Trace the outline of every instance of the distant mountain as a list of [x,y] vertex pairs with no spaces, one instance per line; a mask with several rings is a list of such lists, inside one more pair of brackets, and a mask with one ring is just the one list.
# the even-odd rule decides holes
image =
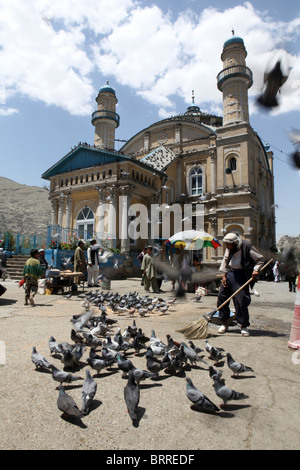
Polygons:
[[4,177],[0,177],[0,234],[8,231],[15,233],[47,235],[47,227],[50,222],[51,205],[49,199],[49,190],[35,186],[28,186],[24,184],[20,184]]

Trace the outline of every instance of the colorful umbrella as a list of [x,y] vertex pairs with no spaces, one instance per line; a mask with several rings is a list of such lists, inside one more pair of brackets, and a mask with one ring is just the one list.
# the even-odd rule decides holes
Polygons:
[[204,231],[200,230],[188,230],[184,231],[178,232],[171,237],[166,241],[166,244],[179,244],[180,242],[184,242],[186,246],[184,247],[187,249],[191,249],[196,250],[200,249],[204,247],[212,247],[215,249],[221,245],[218,240],[208,233]]

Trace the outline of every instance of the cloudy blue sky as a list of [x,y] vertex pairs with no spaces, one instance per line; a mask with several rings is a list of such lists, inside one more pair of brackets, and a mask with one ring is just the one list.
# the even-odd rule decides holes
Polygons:
[[[146,1],[124,0],[0,0],[0,118],[1,160],[0,175],[23,184],[42,186],[48,183],[41,179],[41,174],[82,141],[93,144],[94,128],[91,123],[91,113],[97,109],[95,99],[99,89],[108,80],[115,89],[119,101],[117,111],[122,119],[115,138],[126,140],[143,128],[163,118],[184,112],[191,103],[191,92],[195,90],[195,103],[205,112],[222,115],[222,95],[216,87],[216,76],[222,69],[221,55],[223,44],[231,35],[231,30],[243,38],[248,53],[247,64],[254,73],[254,84],[249,91],[250,111],[250,123],[265,144],[269,144],[274,154],[277,239],[286,234],[294,236],[300,234],[300,212],[298,207],[300,174],[291,166],[289,156],[294,149],[288,135],[293,128],[300,128],[300,5],[298,0],[266,0],[243,2],[239,1],[177,0]],[[279,107],[271,113],[264,113],[255,106],[255,97],[261,92],[265,68],[270,67],[278,57],[282,59],[284,67],[290,71],[288,80],[282,89]],[[117,142],[115,147],[120,149],[121,143]]]

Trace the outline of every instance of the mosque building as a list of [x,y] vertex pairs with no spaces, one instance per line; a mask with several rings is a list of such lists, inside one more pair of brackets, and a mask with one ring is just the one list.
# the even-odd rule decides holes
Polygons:
[[[60,231],[63,237],[76,230],[80,238],[104,240],[111,247],[133,256],[148,242],[166,239],[175,232],[186,228],[203,229],[221,242],[226,232],[235,231],[255,245],[259,249],[267,249],[275,245],[275,228],[273,154],[263,143],[249,123],[248,90],[253,84],[252,72],[246,65],[247,52],[242,38],[233,35],[224,45],[221,57],[223,68],[217,76],[217,87],[223,95],[223,117],[215,116],[201,111],[192,98],[192,103],[183,114],[161,120],[138,132],[128,140],[119,151],[115,151],[115,132],[120,123],[120,116],[116,113],[117,99],[116,92],[108,83],[100,89],[96,99],[97,109],[92,115],[92,124],[95,128],[93,145],[80,143],[49,169],[43,173],[42,178],[50,181],[51,227],[52,233]],[[209,263],[218,262],[223,257],[223,246],[215,250],[211,248],[203,249],[203,260]]]

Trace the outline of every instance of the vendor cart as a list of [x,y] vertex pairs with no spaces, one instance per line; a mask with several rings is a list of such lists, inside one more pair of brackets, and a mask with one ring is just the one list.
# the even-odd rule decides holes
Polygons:
[[[68,292],[72,291],[76,291],[78,287],[82,287],[82,292],[84,292],[85,275],[81,272],[75,272],[64,270],[61,271],[57,269],[51,269],[46,272],[46,289],[48,289],[54,294],[62,294],[66,289]],[[75,278],[78,278],[78,283],[75,283]]]

